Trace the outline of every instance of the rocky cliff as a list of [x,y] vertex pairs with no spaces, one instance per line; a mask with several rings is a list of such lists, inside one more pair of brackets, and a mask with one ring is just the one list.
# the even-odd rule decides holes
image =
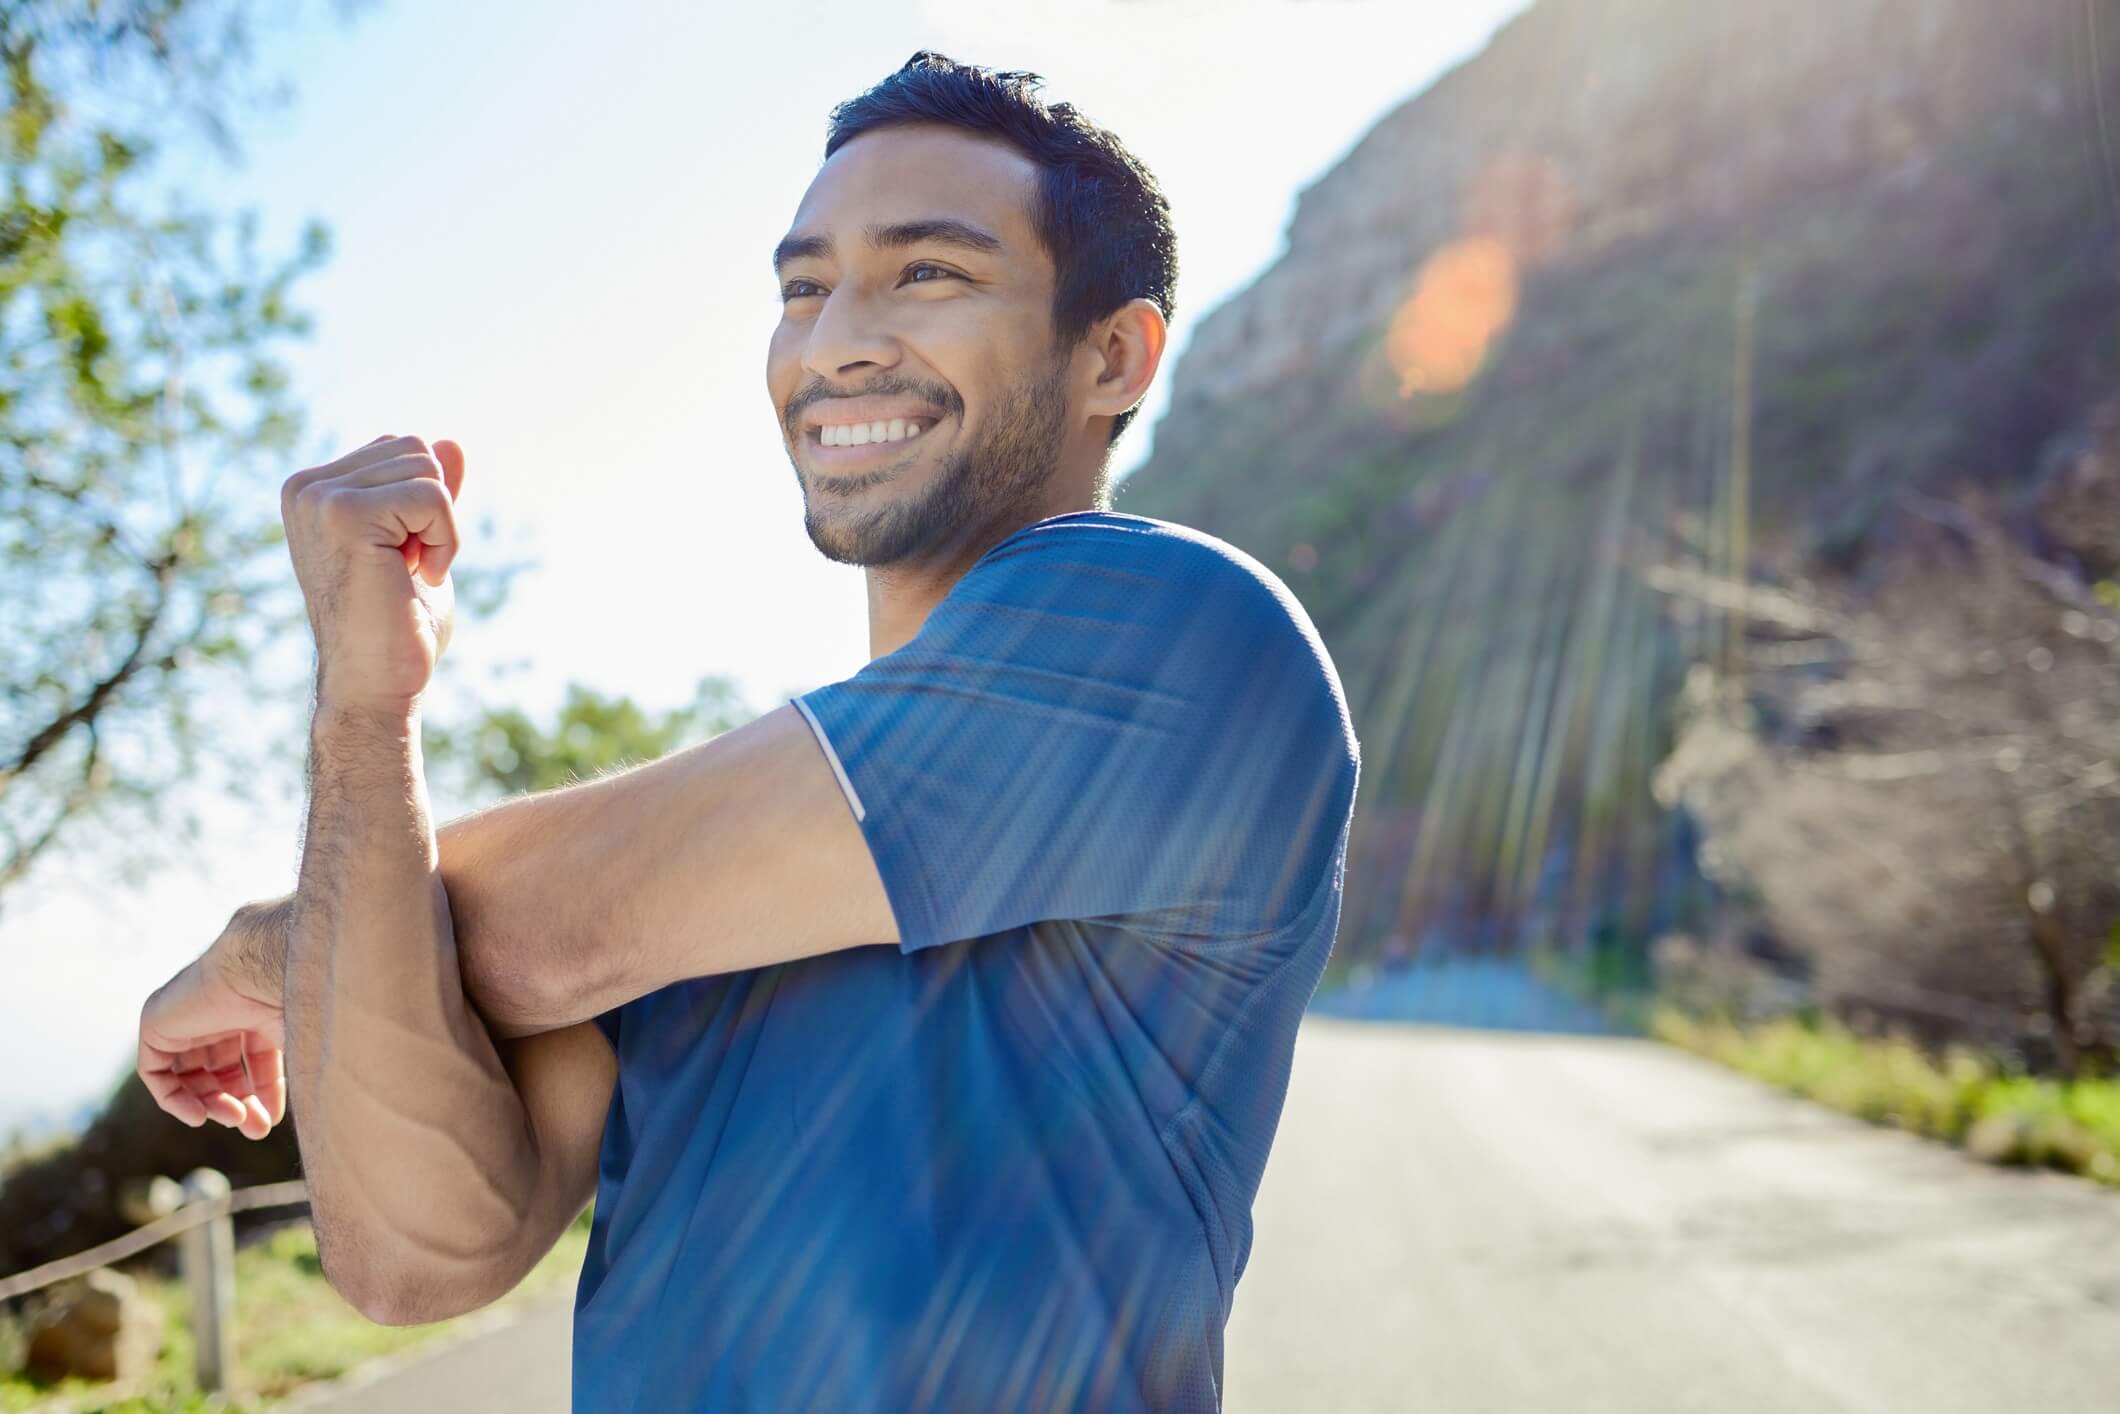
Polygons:
[[1204,318],[1178,363],[1152,458],[1120,484],[1116,508],[1197,525],[1246,548],[1280,572],[1317,618],[1346,680],[1366,758],[1341,957],[1402,935],[1653,929],[1684,905],[1690,875],[1685,827],[1649,799],[1647,774],[1665,747],[1664,707],[1686,662],[1725,650],[1731,618],[1652,594],[1638,570],[1647,559],[1689,554],[1722,574],[1811,565],[1859,573],[1906,486],[1941,492],[1970,477],[2031,495],[2080,449],[2096,408],[2120,383],[2120,0],[1539,0],[1475,55],[1387,116],[1297,200],[1285,254],[1250,287]]

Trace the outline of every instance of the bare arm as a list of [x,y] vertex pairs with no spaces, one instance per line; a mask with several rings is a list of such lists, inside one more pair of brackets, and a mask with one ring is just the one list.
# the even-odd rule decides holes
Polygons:
[[513,1287],[587,1201],[593,1187],[596,1147],[616,1068],[608,1044],[593,1025],[572,1026],[511,1045],[505,1058],[462,993],[450,912],[428,816],[416,714],[344,709],[320,702],[311,733],[311,798],[300,875],[287,930],[285,1013],[290,1090],[303,1113],[297,1130],[323,1261],[334,1285],[370,1318],[394,1324],[438,1319],[485,1304]]
[[[450,635],[454,594],[446,572],[457,546],[453,509],[465,468],[460,446],[386,435],[334,462],[300,471],[282,486],[282,514],[318,648],[317,702],[310,731],[309,811],[297,892],[284,910],[246,906],[215,945],[149,998],[142,1011],[139,1072],[161,1107],[191,1125],[217,1120],[258,1139],[283,1117],[291,1072],[303,1112],[298,1134],[326,1276],[366,1315],[390,1323],[432,1320],[486,1303],[512,1286],[588,1200],[616,1067],[609,1044],[593,1025],[568,1026],[498,1045],[465,995],[422,770],[417,707]],[[244,966],[224,941],[258,942]],[[280,926],[255,926],[261,911]]]
[[[464,990],[494,1038],[527,1036],[580,1022],[673,980],[765,965],[842,947],[897,942],[897,927],[875,865],[831,768],[794,707],[785,705],[719,737],[602,778],[517,797],[446,823],[436,832],[438,861]],[[293,895],[248,905],[254,925],[232,930],[218,945],[257,995],[280,995]]]
[[[577,792],[593,789],[594,781],[512,798],[445,823],[435,830],[438,869],[446,895],[464,993],[495,1040],[533,1036],[585,1019],[558,1015],[537,1000],[552,989],[542,983],[540,972],[560,966],[586,970],[588,952],[607,943],[604,930],[566,931],[561,917],[595,918],[597,909],[584,898],[584,879],[554,858],[560,832],[576,824]],[[289,934],[296,894],[246,904],[237,913],[243,926],[231,928],[216,944],[257,994],[279,997],[284,987]]]

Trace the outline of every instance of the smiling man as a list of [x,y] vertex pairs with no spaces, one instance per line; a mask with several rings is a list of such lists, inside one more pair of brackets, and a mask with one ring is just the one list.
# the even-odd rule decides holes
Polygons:
[[1037,76],[962,66],[926,51],[832,115],[825,160],[773,255],[784,309],[767,351],[766,381],[819,551],[865,569],[872,661],[739,729],[644,766],[430,827],[419,751],[418,702],[449,631],[446,573],[465,458],[454,442],[388,437],[288,481],[283,506],[319,649],[308,824],[296,894],[240,910],[220,939],[143,1008],[140,1071],[170,1113],[263,1136],[293,1098],[326,1274],[374,1319],[423,1322],[484,1304],[513,1286],[593,1194],[597,1203],[574,1314],[576,1410],[1219,1410],[1225,1326],[1251,1244],[1250,1212],[1285,1096],[1298,1020],[1333,946],[1360,758],[1338,678],[1308,616],[1275,576],[1240,550],[1191,528],[1109,510],[1108,455],[1160,365],[1175,279],[1175,240],[1156,183],[1110,134],[1036,95]]

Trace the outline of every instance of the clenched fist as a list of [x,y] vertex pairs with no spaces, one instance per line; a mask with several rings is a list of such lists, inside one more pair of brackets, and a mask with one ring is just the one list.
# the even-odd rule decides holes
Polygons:
[[455,591],[446,575],[460,545],[454,507],[464,474],[464,454],[456,442],[385,435],[327,465],[300,470],[283,484],[281,504],[288,545],[316,641],[319,704],[403,710],[420,698],[450,637]]

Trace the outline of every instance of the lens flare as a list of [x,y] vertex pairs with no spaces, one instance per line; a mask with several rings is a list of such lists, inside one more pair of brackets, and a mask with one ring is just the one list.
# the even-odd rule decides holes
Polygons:
[[1396,312],[1386,333],[1385,354],[1398,377],[1400,397],[1454,392],[1464,387],[1480,368],[1495,337],[1507,326],[1516,311],[1517,263],[1501,240],[1476,237],[1453,242],[1434,251],[1421,267],[1412,296]]

